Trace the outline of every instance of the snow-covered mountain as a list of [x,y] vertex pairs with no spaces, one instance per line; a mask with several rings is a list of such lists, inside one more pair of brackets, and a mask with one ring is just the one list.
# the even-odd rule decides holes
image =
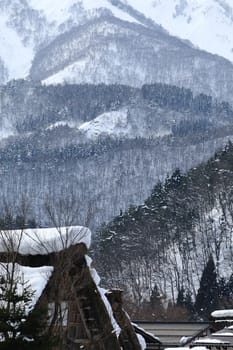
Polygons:
[[87,82],[92,83],[124,83],[129,85],[136,86],[157,81],[190,87],[195,91],[208,93],[223,99],[226,95],[223,86],[228,90],[232,90],[231,84],[233,73],[233,67],[227,61],[195,49],[189,44],[170,36],[162,26],[172,34],[191,41],[202,49],[221,55],[233,60],[232,48],[233,44],[231,35],[233,24],[232,0],[181,0],[157,1],[147,0],[143,1],[135,0],[63,0],[58,2],[54,0],[41,1],[31,0],[0,0],[0,82],[3,83],[11,79],[29,76],[33,79],[42,80],[47,84],[68,82],[73,83]]
[[171,34],[181,38],[190,40],[192,43],[202,49],[212,53],[220,55],[232,61],[233,61],[233,38],[232,34],[233,30],[233,0],[145,0],[124,0],[124,3],[130,5],[165,28]]
[[64,0],[60,1],[52,0],[43,0],[39,1],[35,0],[0,0],[0,83],[12,79],[22,78],[28,75],[30,68],[32,59],[41,46],[45,46],[59,35],[69,30],[73,27],[84,23],[92,18],[98,17],[102,14],[110,13],[117,17],[127,21],[137,21],[126,12],[113,5],[107,0],[85,0],[81,1],[73,0]]
[[122,84],[139,87],[146,83],[160,82],[190,88],[196,93],[204,93],[219,98],[217,99],[232,101],[233,77],[233,65],[226,59],[195,49],[186,43],[156,28],[149,28],[140,24],[123,21],[109,14],[93,19],[60,35],[35,55],[30,72],[31,79],[42,81],[48,84],[68,82],[72,83],[117,84]]
[[[5,163],[0,172],[7,174],[2,184],[4,194],[21,192],[21,180],[25,181],[24,194],[39,190],[40,195],[34,195],[39,201],[34,203],[36,210],[43,204],[46,187],[59,196],[56,191],[67,183],[67,189],[79,173],[85,174],[85,185],[81,176],[77,178],[80,200],[88,206],[90,198],[104,208],[108,196],[110,203],[95,222],[101,223],[129,204],[141,202],[157,179],[178,166],[185,169],[201,160],[225,142],[228,135],[232,135],[232,116],[228,104],[218,104],[208,96],[200,95],[201,92],[233,103],[233,64],[226,59],[197,49],[185,41],[171,35],[153,20],[151,2],[145,2],[144,12],[139,8],[140,2],[131,3],[119,0],[64,0],[58,2],[54,0],[0,0],[0,82],[27,75],[30,79],[13,81],[0,88],[0,156]],[[103,181],[103,167],[99,163],[90,170],[93,155],[120,149],[112,164],[111,176],[103,183],[106,188],[95,194],[96,178],[92,182],[86,174],[90,172],[94,175],[99,172],[100,189]],[[196,140],[197,129],[206,140],[205,149],[201,148],[192,155],[190,140],[180,141],[187,134]],[[61,174],[72,174],[69,179],[58,176],[56,171],[54,177],[44,174],[45,163],[49,162],[49,169],[55,169],[62,159]],[[161,84],[158,88],[149,87],[148,92],[144,84],[158,82],[191,88],[192,92]],[[15,170],[19,179],[14,190],[8,181],[16,162],[20,169]],[[179,142],[180,151],[167,151],[170,142]],[[51,83],[66,83],[92,83],[96,85],[64,85],[53,87]],[[107,168],[112,161],[112,155],[107,155],[104,161]],[[113,199],[112,181],[117,188]],[[135,141],[137,145],[139,156],[134,152]],[[211,128],[213,135],[207,135],[206,130]],[[113,85],[116,83],[126,84],[132,87]],[[76,159],[83,159],[83,169],[80,164]],[[144,143],[148,153],[144,157]],[[63,161],[73,168],[68,170]],[[38,84],[29,80],[44,81]],[[189,148],[185,152],[183,143]],[[35,161],[39,171],[35,172]],[[103,82],[109,85],[97,85]],[[168,162],[163,160],[168,155]],[[148,172],[148,179],[143,175]],[[120,172],[117,176],[115,168]],[[25,173],[30,177],[26,180]],[[124,165],[118,167],[119,162]]]

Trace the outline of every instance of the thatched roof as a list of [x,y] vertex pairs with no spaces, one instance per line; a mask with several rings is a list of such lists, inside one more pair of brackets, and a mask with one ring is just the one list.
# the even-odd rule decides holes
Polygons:
[[[103,349],[120,350],[121,346],[121,338],[117,338],[123,331],[114,318],[114,313],[110,304],[105,295],[105,291],[99,286],[99,279],[98,275],[91,265],[91,259],[86,256],[91,240],[91,233],[89,229],[80,226],[70,227],[54,228],[6,231],[0,232],[0,265],[5,266],[14,263],[19,274],[23,274],[25,279],[30,282],[32,289],[36,291],[33,305],[53,303],[55,306],[50,327],[52,332],[58,317],[56,305],[58,305],[65,301],[68,304],[72,303],[72,309],[77,311],[81,315],[81,319],[87,343],[94,344],[96,350]],[[67,331],[67,341],[70,344],[85,341],[69,336],[69,331]],[[141,349],[134,332],[133,327],[128,336],[133,337],[138,347],[133,349]],[[89,310],[87,314],[85,310]]]

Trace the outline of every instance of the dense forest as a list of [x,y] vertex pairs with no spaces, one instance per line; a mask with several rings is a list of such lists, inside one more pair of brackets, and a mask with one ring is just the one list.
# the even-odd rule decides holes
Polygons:
[[[138,206],[131,206],[127,211],[123,212],[109,223],[100,227],[96,236],[94,253],[100,269],[107,285],[117,286],[126,289],[137,310],[142,304],[144,313],[149,303],[152,317],[153,309],[150,302],[158,302],[163,305],[168,304],[164,318],[172,316],[171,308],[183,306],[181,311],[192,317],[207,318],[211,310],[221,306],[232,306],[232,283],[233,279],[232,270],[233,254],[232,243],[233,213],[232,200],[233,146],[231,142],[222,150],[218,152],[208,161],[184,173],[177,169],[163,181],[156,184],[151,194],[143,204]],[[213,301],[206,303],[206,292]],[[206,289],[205,283],[209,277],[211,281]],[[208,310],[201,312],[204,304]]]
[[[31,216],[42,226],[50,224],[44,212],[44,206],[49,201],[56,201],[61,198],[66,199],[72,194],[76,199],[79,212],[76,218],[76,224],[89,224],[92,229],[109,220],[132,205],[141,204],[150,193],[154,185],[158,180],[162,181],[177,168],[185,171],[212,156],[215,150],[224,145],[233,135],[232,121],[233,111],[228,103],[218,101],[206,95],[194,95],[191,90],[163,84],[144,85],[141,90],[121,85],[73,85],[47,86],[27,81],[12,81],[0,88],[0,106],[2,127],[13,134],[6,139],[3,134],[0,143],[0,184],[1,188],[0,207],[7,200],[13,208],[17,207],[22,196],[27,197],[31,208]],[[79,128],[82,123],[94,121],[103,113],[107,113],[106,121],[112,122],[112,112],[127,110],[127,123],[130,133],[124,136],[112,133],[105,133],[96,138],[88,138]]]

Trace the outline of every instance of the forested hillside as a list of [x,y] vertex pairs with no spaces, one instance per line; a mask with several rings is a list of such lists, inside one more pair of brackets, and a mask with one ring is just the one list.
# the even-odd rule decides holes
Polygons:
[[22,196],[27,197],[31,207],[30,217],[34,217],[41,225],[50,224],[45,220],[44,209],[45,203],[74,196],[79,207],[79,213],[76,217],[76,224],[86,224],[87,215],[91,217],[90,227],[94,228],[123,211],[131,204],[141,204],[149,194],[156,182],[163,179],[177,167],[184,171],[213,155],[214,151],[225,144],[233,134],[232,122],[233,114],[231,106],[225,102],[220,102],[206,95],[194,95],[190,90],[162,84],[144,85],[141,90],[119,85],[94,85],[45,86],[24,81],[13,81],[0,89],[0,103],[2,131],[0,146],[0,184],[1,188],[0,201],[7,200],[14,209]]
[[205,300],[199,296],[198,288],[203,272],[210,264],[214,276],[213,281],[213,291],[211,284],[206,290],[209,296],[213,292],[215,298],[212,306],[208,303],[210,309],[222,306],[232,306],[232,288],[228,287],[232,280],[233,248],[232,244],[233,212],[233,175],[233,146],[230,141],[223,151],[219,151],[211,159],[186,173],[182,172],[178,169],[163,182],[158,182],[152,192],[143,205],[130,207],[127,211],[116,217],[110,223],[99,228],[95,244],[95,254],[96,258],[108,285],[117,286],[126,288],[137,306],[142,305],[145,300],[149,301],[156,295],[161,297],[165,306],[169,301],[174,305],[182,299],[184,304],[187,297],[191,297],[195,307],[192,312],[193,318],[196,313],[206,318],[208,313],[201,314],[200,300]]

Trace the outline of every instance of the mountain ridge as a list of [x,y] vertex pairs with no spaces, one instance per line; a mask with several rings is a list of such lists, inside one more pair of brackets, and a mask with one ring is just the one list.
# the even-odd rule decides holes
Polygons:
[[[31,71],[32,79],[41,80],[48,84],[58,84],[64,81],[75,83],[92,83],[97,84],[101,83],[110,84],[119,83],[139,87],[146,83],[160,82],[190,88],[197,93],[203,92],[223,100],[231,101],[232,97],[230,93],[233,73],[233,65],[223,57],[211,55],[206,52],[197,50],[185,43],[164,33],[156,32],[150,28],[146,28],[138,24],[125,22],[112,16],[102,16],[72,30],[70,34],[64,33],[43,50],[36,55]],[[71,64],[76,64],[67,75],[58,73]],[[46,74],[51,76],[46,79]]]
[[[168,32],[161,27],[152,15],[154,11],[149,11],[152,5],[151,1],[147,0],[144,6],[145,12],[141,11],[140,2],[133,0],[135,2],[115,0],[99,0],[94,4],[88,0],[78,1],[65,1],[56,7],[54,1],[38,3],[34,1],[12,0],[8,3],[0,2],[0,14],[4,18],[0,42],[0,57],[4,63],[0,71],[2,83],[13,78],[29,76],[30,64],[32,60],[36,61],[35,56],[43,58],[46,47],[50,48],[57,36],[61,39],[63,34],[67,37],[74,26],[81,26],[105,16],[111,16],[118,21],[118,31],[122,26],[139,25],[141,31],[147,29],[159,33],[161,37],[165,35],[168,39]],[[105,72],[103,56],[101,56],[101,43],[97,40],[100,46],[100,52],[92,40],[92,48],[83,51],[85,59],[76,63],[72,61],[63,62],[61,68],[66,70],[60,72],[60,77],[50,77],[48,83],[80,82],[101,83],[111,83],[115,82],[120,83],[121,79],[117,80],[117,75],[111,79],[110,68]],[[152,71],[153,81],[146,78],[145,84],[160,81],[166,83],[177,84],[176,82],[156,76],[151,67],[147,72],[144,65],[151,66],[153,62],[157,60],[158,56],[153,56],[149,49],[147,58],[146,48],[141,42],[141,47],[144,51],[144,58],[138,51],[140,65],[132,61],[130,54],[122,44],[114,43],[114,36],[111,41],[116,50],[123,50],[121,54],[115,57],[114,52],[110,53],[113,47],[105,45],[106,64],[111,65],[106,61],[116,61],[115,69],[119,69],[117,65],[121,65],[123,72],[123,76],[127,74],[126,67],[129,71],[131,65],[136,65],[136,77],[133,71],[128,73],[132,86],[137,86],[137,80],[145,80],[145,73],[149,77]],[[192,45],[182,40],[177,37],[170,38],[178,47],[184,43],[194,50]],[[13,31],[16,36],[11,39],[6,47],[4,36],[9,36]],[[40,75],[31,67],[32,76],[40,80]],[[16,52],[17,47],[18,60],[12,61],[12,53]],[[61,54],[69,50],[71,56],[75,48],[68,48],[69,44]],[[87,62],[90,72],[85,77],[84,71]],[[226,61],[222,61],[222,70],[225,71],[225,66],[230,64]],[[217,58],[209,56],[209,66]],[[207,89],[204,93],[211,94],[216,92]],[[190,61],[190,69],[197,69],[198,62],[195,68]],[[132,41],[132,37],[125,35],[126,40]],[[102,67],[102,75],[98,71],[96,67]],[[232,73],[227,71],[224,80]],[[178,5],[180,0],[170,0]],[[80,79],[75,77],[80,69]],[[222,94],[219,99],[228,98]],[[161,9],[160,14],[162,19],[164,14]],[[182,75],[187,75],[187,71],[183,71]],[[166,71],[162,76],[170,75]],[[178,35],[170,30],[171,35]],[[48,60],[51,52],[47,51]],[[170,62],[173,57],[170,52]],[[189,87],[183,80],[184,86]],[[176,76],[179,83],[180,76]],[[98,80],[94,77],[99,74]],[[92,60],[94,67],[90,66]],[[19,72],[22,66],[22,74]],[[162,67],[154,67],[158,70]],[[222,54],[217,50],[215,53]],[[1,54],[5,50],[4,56]],[[96,57],[96,62],[92,59]],[[185,61],[181,64],[185,66]],[[200,72],[200,77],[204,74]],[[206,81],[212,77],[209,76]]]

